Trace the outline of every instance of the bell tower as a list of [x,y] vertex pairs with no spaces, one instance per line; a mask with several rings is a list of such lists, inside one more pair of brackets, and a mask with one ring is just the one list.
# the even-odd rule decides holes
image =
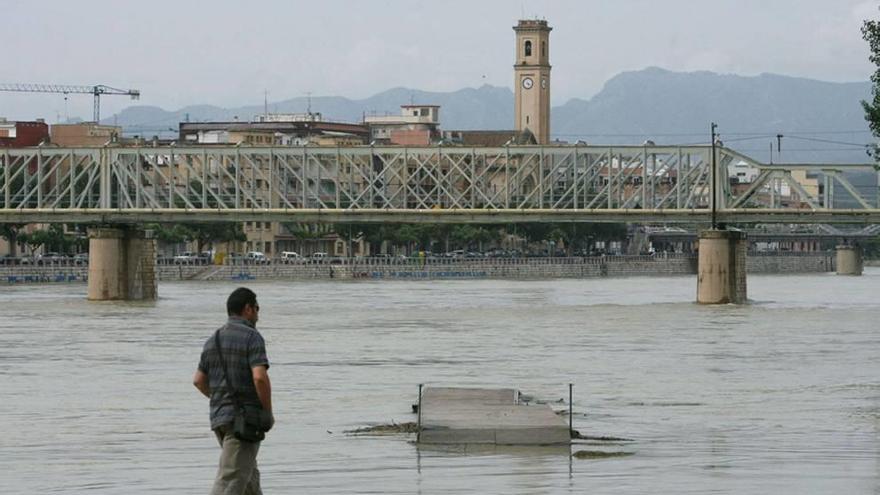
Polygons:
[[517,26],[513,27],[516,34],[516,52],[514,69],[515,105],[515,130],[520,131],[527,129],[532,132],[539,144],[548,144],[550,134],[550,76],[551,66],[549,62],[549,34],[552,29],[545,20],[519,20]]

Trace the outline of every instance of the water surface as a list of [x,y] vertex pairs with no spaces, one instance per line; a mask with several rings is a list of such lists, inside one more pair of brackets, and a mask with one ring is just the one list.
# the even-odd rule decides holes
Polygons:
[[[486,493],[877,493],[880,488],[880,308],[876,305],[880,269],[868,269],[862,278],[830,275],[749,276],[750,305],[706,307],[694,304],[694,277],[526,281],[462,281],[252,282],[262,307],[259,327],[268,342],[277,424],[259,453],[265,493]],[[237,283],[162,283],[156,304],[86,302],[84,285],[0,287],[0,493],[207,493],[216,467],[218,448],[208,428],[207,401],[189,383],[203,342],[223,320],[225,298]],[[556,450],[420,450],[403,437],[350,437],[343,431],[371,424],[410,421],[418,384],[513,387],[550,401],[568,397],[567,383],[575,383],[575,428],[588,435],[609,435],[633,439],[619,445],[575,445],[572,450],[626,451],[633,456],[593,460],[574,459]]]

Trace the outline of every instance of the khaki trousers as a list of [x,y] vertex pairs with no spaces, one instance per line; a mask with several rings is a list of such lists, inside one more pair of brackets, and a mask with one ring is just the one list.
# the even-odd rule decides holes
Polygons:
[[260,476],[256,459],[260,444],[259,442],[246,442],[238,440],[232,433],[231,425],[220,427],[214,431],[222,450],[219,462],[218,470],[212,490],[210,495],[262,495],[260,484]]

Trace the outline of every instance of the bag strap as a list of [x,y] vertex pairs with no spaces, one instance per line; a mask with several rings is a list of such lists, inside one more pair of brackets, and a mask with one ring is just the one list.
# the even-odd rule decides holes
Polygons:
[[242,405],[238,398],[237,390],[232,386],[227,369],[227,365],[222,353],[219,336],[220,332],[225,326],[217,330],[214,335],[215,345],[221,364],[221,367],[228,391],[237,409],[242,409]]

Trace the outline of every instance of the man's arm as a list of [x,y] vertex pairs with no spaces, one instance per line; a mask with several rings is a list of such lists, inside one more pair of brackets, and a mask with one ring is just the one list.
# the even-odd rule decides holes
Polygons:
[[271,413],[272,411],[271,396],[271,385],[266,366],[260,365],[252,367],[252,375],[257,394],[263,408],[265,410]]
[[211,398],[210,389],[208,379],[208,375],[201,370],[197,370],[193,377],[193,385],[206,397]]

